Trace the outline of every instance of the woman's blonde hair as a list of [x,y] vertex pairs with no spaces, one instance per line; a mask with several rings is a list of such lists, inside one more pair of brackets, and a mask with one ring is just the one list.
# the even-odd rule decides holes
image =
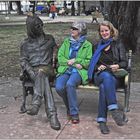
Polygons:
[[107,26],[110,30],[111,38],[112,36],[113,40],[116,40],[118,37],[119,32],[118,31],[113,25],[111,22],[107,21],[102,21],[104,22],[99,23],[99,29],[98,29],[100,37],[101,37],[100,32],[100,26]]

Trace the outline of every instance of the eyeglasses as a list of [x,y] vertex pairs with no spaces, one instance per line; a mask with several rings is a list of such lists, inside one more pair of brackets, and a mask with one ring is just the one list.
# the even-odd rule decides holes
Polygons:
[[41,24],[36,24],[35,27],[39,29],[39,28],[43,27],[43,24],[39,23]]
[[70,28],[73,30],[79,30],[77,28],[73,27]]

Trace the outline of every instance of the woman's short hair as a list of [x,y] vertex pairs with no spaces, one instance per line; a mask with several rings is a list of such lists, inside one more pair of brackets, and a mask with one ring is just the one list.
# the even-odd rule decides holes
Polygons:
[[78,21],[73,23],[72,22],[72,26],[70,26],[78,29],[80,34],[82,35],[86,35],[87,33],[87,27],[85,22]]
[[101,38],[100,31],[100,26],[107,26],[110,30],[111,36],[115,41],[118,37],[119,32],[118,31],[110,21],[104,21],[100,23],[99,24],[99,34]]

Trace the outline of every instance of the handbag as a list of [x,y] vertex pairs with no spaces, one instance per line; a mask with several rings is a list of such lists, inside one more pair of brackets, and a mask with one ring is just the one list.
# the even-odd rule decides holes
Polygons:
[[124,69],[118,69],[117,71],[113,72],[113,75],[117,78],[122,78],[126,76],[127,74],[128,76],[128,72]]

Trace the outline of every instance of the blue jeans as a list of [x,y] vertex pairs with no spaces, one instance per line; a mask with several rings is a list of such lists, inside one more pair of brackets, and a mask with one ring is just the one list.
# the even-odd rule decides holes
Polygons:
[[96,85],[99,86],[99,96],[98,113],[97,122],[106,122],[107,120],[107,111],[109,110],[118,109],[118,107],[116,97],[116,91],[117,81],[115,77],[110,73],[106,71],[104,71],[99,74],[95,74],[94,76],[94,80]]
[[77,98],[76,87],[81,84],[82,80],[82,79],[78,72],[76,72],[69,74],[65,73],[61,75],[58,78],[57,76],[55,88],[58,94],[62,97],[67,109],[68,112],[69,110],[70,115],[75,115],[79,113],[78,104]]

